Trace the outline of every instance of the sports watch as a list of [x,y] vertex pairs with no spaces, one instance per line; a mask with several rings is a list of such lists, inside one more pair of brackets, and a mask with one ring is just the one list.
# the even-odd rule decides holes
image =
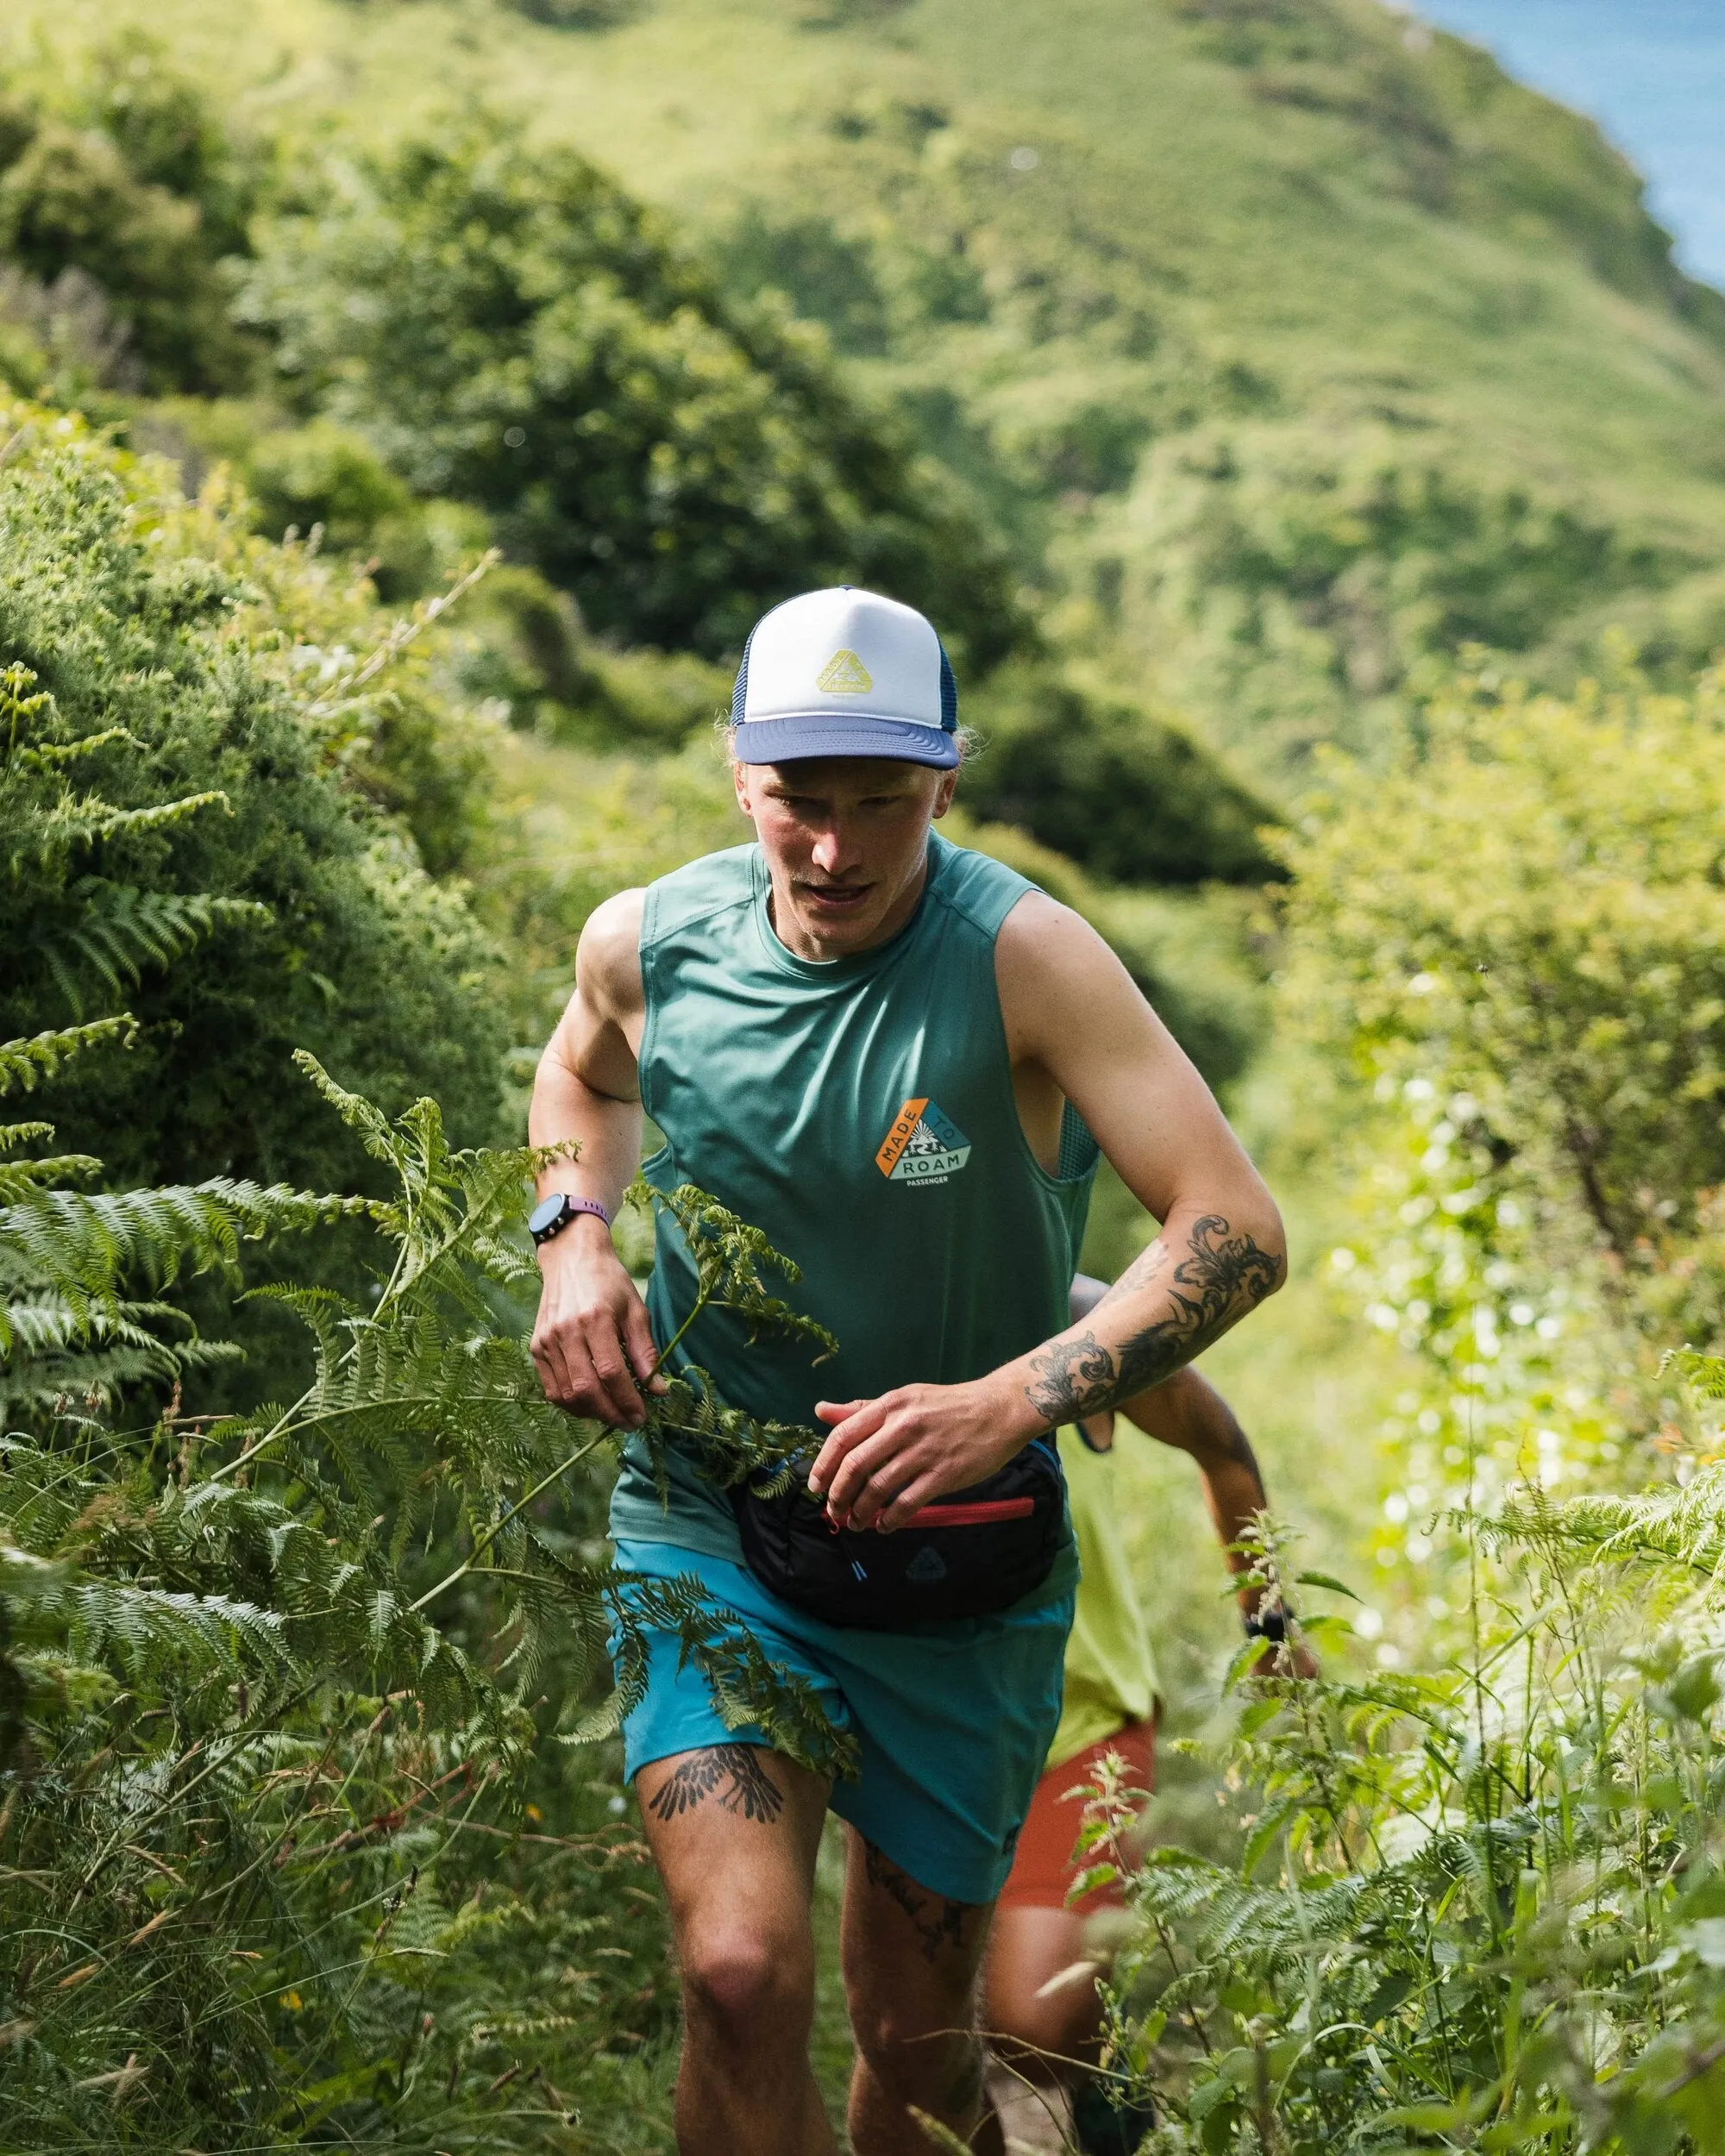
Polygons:
[[1243,1620],[1244,1630],[1248,1637],[1261,1638],[1278,1645],[1286,1640],[1293,1613],[1281,1603],[1262,1606]]
[[534,1244],[539,1247],[555,1238],[579,1214],[590,1213],[600,1219],[609,1228],[612,1215],[599,1200],[557,1191],[540,1201],[528,1217],[527,1226]]

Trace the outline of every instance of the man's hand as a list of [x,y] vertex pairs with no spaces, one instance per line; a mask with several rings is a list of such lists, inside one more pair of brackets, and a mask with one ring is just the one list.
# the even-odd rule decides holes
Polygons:
[[573,1414],[597,1419],[613,1427],[637,1429],[646,1418],[643,1392],[663,1392],[665,1381],[656,1375],[657,1358],[643,1300],[616,1252],[603,1221],[584,1214],[539,1249],[543,1287],[530,1349],[548,1398]]
[[988,1380],[960,1385],[916,1384],[895,1388],[872,1400],[817,1403],[819,1420],[835,1426],[809,1474],[811,1492],[824,1499],[835,1525],[888,1532],[906,1525],[921,1507],[952,1491],[969,1488],[994,1472],[1037,1432],[1019,1408],[1017,1429],[1000,1386]]

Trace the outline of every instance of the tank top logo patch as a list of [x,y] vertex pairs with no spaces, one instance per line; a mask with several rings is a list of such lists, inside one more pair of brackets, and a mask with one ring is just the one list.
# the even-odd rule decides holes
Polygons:
[[942,1183],[965,1166],[972,1149],[968,1139],[931,1099],[913,1096],[904,1100],[875,1159],[881,1173],[890,1180],[907,1183]]

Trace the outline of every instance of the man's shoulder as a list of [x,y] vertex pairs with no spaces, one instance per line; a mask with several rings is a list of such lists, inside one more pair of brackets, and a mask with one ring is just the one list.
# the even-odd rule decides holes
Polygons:
[[1120,964],[1098,931],[1071,907],[1035,886],[1029,886],[1002,923],[996,942],[1002,977],[1070,976],[1075,967],[1085,971],[1103,964],[1113,973]]
[[728,910],[750,905],[755,894],[757,846],[750,843],[697,858],[656,881],[645,888],[640,937],[643,949]]
[[577,972],[581,994],[595,1016],[618,1018],[640,1006],[641,974],[638,953],[645,889],[635,887],[612,894],[597,906],[582,928],[578,949]]
[[1004,862],[972,848],[963,846],[935,833],[930,898],[992,937],[996,937],[1008,917],[1028,893],[1041,895],[1040,887]]

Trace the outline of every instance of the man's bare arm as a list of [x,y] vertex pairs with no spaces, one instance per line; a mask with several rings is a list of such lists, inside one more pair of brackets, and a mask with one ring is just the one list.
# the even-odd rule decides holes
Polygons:
[[1126,1403],[1145,1390],[1163,1383],[1280,1286],[1286,1262],[1278,1239],[1262,1228],[1265,1244],[1220,1213],[1201,1214],[1187,1223],[1183,1249],[1172,1243],[1167,1229],[1120,1278],[1091,1319],[1057,1337],[1028,1358],[1025,1398],[1048,1426]]
[[[1120,1412],[1139,1429],[1164,1445],[1186,1452],[1197,1465],[1208,1507],[1231,1570],[1237,1575],[1251,1571],[1251,1557],[1236,1545],[1269,1504],[1262,1474],[1249,1439],[1226,1400],[1196,1369],[1188,1366],[1159,1386],[1123,1403]],[[1256,1611],[1262,1592],[1256,1587],[1243,1587],[1239,1595],[1243,1613],[1250,1617]]]
[[1031,1407],[1051,1424],[1116,1405],[1170,1377],[1282,1284],[1286,1247],[1276,1206],[1199,1074],[1099,937],[1076,916],[1039,895],[1022,901],[1000,932],[1001,1000],[1018,1057],[1033,1062],[1084,1117],[1104,1153],[1142,1204],[1162,1223],[1161,1232],[1086,1318],[1032,1356],[1025,1394]]
[[[575,1142],[577,1155],[553,1163],[540,1177],[541,1194],[560,1190],[598,1200],[613,1217],[640,1158],[642,1119],[637,1062],[644,1005],[637,950],[643,893],[635,890],[608,899],[588,920],[578,949],[576,987],[536,1070],[529,1122],[530,1141],[540,1147]],[[599,1219],[582,1213],[539,1250],[543,1289],[531,1348],[548,1397],[571,1412],[624,1427],[637,1427],[645,1416],[640,1388],[650,1383],[656,1359],[643,1305]]]
[[[1199,1470],[1207,1506],[1230,1571],[1237,1576],[1252,1572],[1253,1558],[1239,1545],[1247,1531],[1269,1507],[1265,1485],[1251,1443],[1226,1400],[1195,1368],[1188,1365],[1160,1385],[1123,1403],[1118,1412],[1151,1437],[1191,1457]],[[1318,1665],[1308,1649],[1296,1640],[1289,1650],[1269,1649],[1258,1673],[1314,1676]],[[1107,1292],[1106,1283],[1081,1274],[1072,1283],[1071,1307],[1075,1321],[1088,1314]],[[1245,1583],[1237,1595],[1243,1619],[1252,1619],[1264,1600],[1263,1587]]]
[[1077,1107],[1123,1180],[1163,1225],[1159,1236],[1085,1320],[971,1385],[901,1387],[873,1401],[821,1404],[823,1418],[837,1424],[810,1476],[837,1519],[894,1527],[933,1497],[982,1479],[1037,1433],[1109,1407],[1166,1380],[1276,1288],[1285,1272],[1285,1244],[1276,1206],[1200,1076],[1101,938],[1070,910],[1033,893],[1015,906],[997,938],[997,975],[1013,1068]]
[[[1253,1557],[1237,1545],[1268,1504],[1264,1480],[1249,1439],[1225,1399],[1196,1369],[1188,1366],[1154,1389],[1124,1403],[1120,1412],[1150,1436],[1191,1455],[1200,1471],[1207,1505],[1231,1571],[1239,1576],[1253,1571]],[[1258,1675],[1315,1677],[1319,1665],[1307,1645],[1297,1636],[1283,1644],[1269,1646],[1256,1667]],[[1248,1620],[1257,1614],[1266,1597],[1263,1587],[1242,1584],[1237,1595],[1242,1615]]]

